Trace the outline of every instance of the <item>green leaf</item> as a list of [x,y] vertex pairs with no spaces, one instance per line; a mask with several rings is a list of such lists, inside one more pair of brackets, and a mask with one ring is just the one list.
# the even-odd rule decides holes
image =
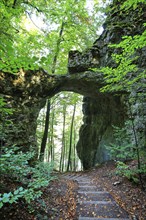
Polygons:
[[23,186],[22,188],[21,186],[19,189],[20,192],[24,190]]
[[0,208],[4,207],[3,206],[3,203],[1,201],[0,203]]

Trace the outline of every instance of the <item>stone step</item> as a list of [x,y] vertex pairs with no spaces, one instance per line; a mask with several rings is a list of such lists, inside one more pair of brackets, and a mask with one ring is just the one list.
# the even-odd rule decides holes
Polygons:
[[85,191],[84,193],[78,193],[78,196],[77,196],[80,200],[87,201],[113,201],[113,197],[108,193],[95,193],[97,194],[91,193],[87,194],[87,192],[85,195]]
[[84,178],[80,177],[82,178],[76,178],[78,182],[83,182],[90,181],[90,179],[88,178]]
[[65,178],[71,180],[75,180],[78,184],[78,193],[77,198],[78,196],[77,212],[79,216],[78,220],[130,220],[126,211],[124,210],[118,205],[110,194],[110,193],[105,190],[102,186],[94,186],[91,179],[86,175],[66,174]]
[[84,182],[78,182],[79,185],[87,185],[92,184],[90,181],[86,182],[88,181]]
[[98,187],[92,186],[87,186],[83,185],[85,186],[79,185],[78,188],[79,191],[86,191],[84,190],[91,191],[98,191],[97,188]]
[[85,188],[89,188],[87,189],[92,188],[98,188],[96,186],[92,185],[79,185],[79,187]]
[[96,191],[97,188],[94,186],[79,186],[79,191]]
[[79,179],[84,179],[82,180],[86,179],[90,180],[90,178],[86,176],[80,176],[76,178]]
[[94,218],[90,217],[84,217],[80,216],[78,220],[131,220],[128,218],[96,218],[92,217]]
[[80,180],[85,181],[87,180],[90,180],[90,178],[86,177],[81,177],[76,179]]
[[119,206],[116,202],[108,203],[95,203],[95,201],[92,205],[92,203],[85,203],[81,204],[81,203],[77,206],[77,210],[79,214],[80,212],[80,216],[85,216],[91,219],[92,218],[121,218],[125,219],[129,217],[128,216],[125,210],[124,210],[120,207]]
[[87,179],[76,179],[76,180],[80,185],[80,183],[82,184],[85,183],[83,184],[87,183],[87,184],[91,181]]
[[105,191],[78,191],[79,194],[109,194],[109,192]]
[[97,204],[102,205],[115,204],[117,203],[114,201],[86,201],[78,200],[78,203],[83,204],[95,204],[96,205]]
[[86,177],[82,177],[70,176],[71,178],[75,178],[79,181],[83,180],[82,181],[90,180],[90,178]]

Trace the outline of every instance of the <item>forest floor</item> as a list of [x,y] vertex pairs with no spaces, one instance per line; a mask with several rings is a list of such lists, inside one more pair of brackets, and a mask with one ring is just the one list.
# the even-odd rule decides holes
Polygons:
[[[78,205],[77,198],[77,193],[78,185],[76,181],[70,179],[66,179],[64,174],[56,173],[55,175],[59,178],[52,181],[48,187],[44,189],[42,197],[28,205],[22,200],[15,204],[9,205],[8,204],[1,209],[0,212],[1,219],[6,220],[47,220],[51,219],[58,220],[78,220],[77,205]],[[146,191],[141,190],[140,186],[135,184],[131,182],[125,178],[115,175],[115,164],[110,162],[107,163],[102,165],[91,170],[86,172],[74,173],[75,174],[81,175],[86,173],[86,176],[89,176],[92,181],[92,183],[99,187],[100,185],[107,191],[111,194],[114,199],[123,209],[127,211],[132,220],[146,220]]]

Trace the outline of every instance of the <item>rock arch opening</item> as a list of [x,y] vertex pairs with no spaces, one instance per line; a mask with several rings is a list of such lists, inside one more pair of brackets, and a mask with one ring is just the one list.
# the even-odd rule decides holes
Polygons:
[[[60,92],[50,99],[49,108],[49,113],[47,110],[47,105],[40,111],[37,122],[37,140],[39,151],[39,157],[41,157],[41,149],[44,135],[45,131],[45,126],[47,118],[49,117],[48,124],[48,131],[47,136],[46,145],[44,149],[44,161],[48,161],[48,162],[52,161],[54,164],[54,169],[58,170],[62,172],[69,170],[72,171],[78,171],[82,169],[81,162],[77,154],[76,150],[76,146],[79,139],[79,130],[81,126],[82,122],[83,115],[82,110],[82,104],[83,96],[76,93],[70,92]],[[49,114],[49,116],[46,115]]]
[[[123,126],[126,119],[126,111],[125,105],[122,100],[122,96],[116,96],[100,93],[94,97],[81,96],[81,95],[69,92],[64,92],[56,94],[52,100],[54,106],[56,102],[57,107],[54,112],[57,119],[56,123],[53,115],[54,125],[52,135],[54,135],[53,139],[55,143],[52,143],[52,139],[50,134],[50,139],[47,148],[45,155],[45,160],[54,160],[55,157],[56,164],[56,168],[62,171],[67,170],[67,166],[69,151],[70,139],[71,123],[73,115],[73,109],[77,102],[79,105],[79,114],[77,120],[78,126],[76,129],[76,140],[73,140],[72,146],[72,150],[71,150],[74,154],[74,158],[77,163],[70,167],[70,170],[78,170],[82,168],[86,170],[94,166],[98,163],[101,163],[110,160],[110,156],[106,146],[114,142],[114,132],[113,125],[119,127]],[[63,120],[64,116],[63,115],[64,111],[63,107],[69,105],[67,112],[65,107],[65,113],[69,119],[68,128],[70,129],[65,131],[69,134],[66,140],[68,143],[66,155],[67,155],[65,160],[62,156],[63,152],[63,143]],[[50,151],[53,145],[56,149],[54,151]],[[40,118],[43,114],[44,108],[40,113]],[[61,160],[64,160],[62,167],[61,164]],[[74,138],[74,133],[71,137]],[[50,124],[50,129],[52,129],[51,126]],[[52,146],[49,144],[51,142]],[[83,111],[83,115],[81,115]]]

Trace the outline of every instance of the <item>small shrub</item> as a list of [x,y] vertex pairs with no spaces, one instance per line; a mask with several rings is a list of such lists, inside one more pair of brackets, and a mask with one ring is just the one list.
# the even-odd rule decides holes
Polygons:
[[132,168],[134,169],[130,168],[131,167],[127,165],[123,162],[119,161],[117,163],[117,167],[116,174],[121,175],[119,176],[123,176],[132,181],[135,183],[139,183],[139,173],[143,173],[144,171],[146,174],[146,170],[143,166],[142,169],[138,169],[134,167]]
[[124,128],[120,128],[115,126],[113,126],[114,132],[115,143],[110,143],[106,148],[109,152],[111,159],[118,161],[125,161],[131,159],[133,159],[135,156],[135,152],[133,147],[130,141],[130,138],[128,133],[127,132],[125,126]]
[[29,203],[33,200],[40,197],[42,193],[41,189],[47,186],[52,179],[55,177],[51,177],[51,173],[53,169],[53,165],[48,163],[38,162],[34,167],[30,167],[29,163],[28,162],[34,155],[35,154],[31,152],[25,153],[21,152],[19,148],[14,146],[10,149],[7,148],[3,149],[3,153],[1,156],[0,161],[1,177],[4,178],[10,179],[14,182],[20,183],[23,187],[19,187],[15,190],[12,192],[1,194],[0,195],[0,209],[5,203],[9,203],[11,204],[18,201],[18,199],[23,198],[25,199],[27,203]]

